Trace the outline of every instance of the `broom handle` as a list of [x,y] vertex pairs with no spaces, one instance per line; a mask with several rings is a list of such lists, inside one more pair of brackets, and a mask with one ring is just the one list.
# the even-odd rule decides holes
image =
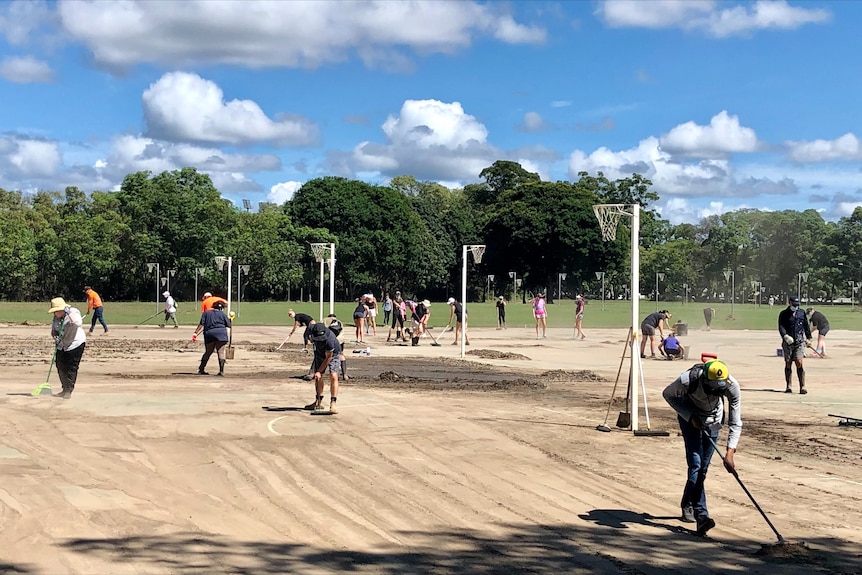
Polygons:
[[[49,367],[48,373],[46,377],[46,383],[49,383],[51,373],[55,362],[57,350],[57,340],[54,340],[53,351],[52,358]],[[57,338],[61,338],[65,327],[65,317],[59,329]]]

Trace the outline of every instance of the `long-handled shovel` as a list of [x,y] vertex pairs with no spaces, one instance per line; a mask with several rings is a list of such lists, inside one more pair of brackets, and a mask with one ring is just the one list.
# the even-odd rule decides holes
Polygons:
[[[604,432],[610,432],[611,430],[607,424],[610,412],[621,373],[631,335],[632,328],[630,327],[628,333],[625,347],[621,357],[620,363],[609,403],[607,412],[603,423],[595,428],[598,430]],[[627,394],[627,406],[628,404],[628,392]]]
[[[741,480],[737,471],[734,469],[729,472],[732,474],[758,511],[767,523],[777,538],[777,544],[763,545],[763,547],[779,547],[789,551],[792,547],[808,548],[804,542],[791,543],[787,541],[778,531]],[[725,455],[721,453],[717,444],[710,434],[706,430],[702,430],[704,434],[713,446],[715,450],[724,461]]]

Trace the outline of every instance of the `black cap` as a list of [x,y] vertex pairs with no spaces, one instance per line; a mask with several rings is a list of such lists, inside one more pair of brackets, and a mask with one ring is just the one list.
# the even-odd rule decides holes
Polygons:
[[311,332],[311,336],[313,341],[322,341],[326,340],[327,334],[326,335],[327,330],[326,326],[322,323],[315,323],[312,327]]
[[789,299],[790,304],[798,305],[800,302],[799,298],[796,296],[791,296]]

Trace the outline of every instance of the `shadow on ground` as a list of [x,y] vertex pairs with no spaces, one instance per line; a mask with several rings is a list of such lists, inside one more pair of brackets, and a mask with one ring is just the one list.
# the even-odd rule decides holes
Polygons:
[[[59,544],[64,550],[87,555],[89,560],[136,566],[143,572],[272,574],[277,573],[335,572],[387,574],[460,574],[465,572],[482,575],[520,573],[549,574],[572,573],[632,574],[637,573],[725,573],[730,571],[757,574],[806,575],[859,573],[860,549],[837,540],[810,542],[814,549],[802,557],[758,557],[753,554],[760,546],[747,542],[722,542],[693,535],[661,518],[624,510],[595,510],[581,517],[588,525],[500,525],[493,535],[479,531],[399,532],[393,535],[411,543],[400,546],[377,546],[374,552],[335,550],[295,543],[237,540],[214,534],[180,533],[165,536],[69,539]],[[630,524],[654,527],[652,531],[639,528],[637,536],[630,535]]]

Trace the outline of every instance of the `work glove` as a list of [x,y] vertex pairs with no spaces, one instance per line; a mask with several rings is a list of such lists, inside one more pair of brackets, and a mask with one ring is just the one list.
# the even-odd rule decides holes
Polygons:
[[794,341],[793,337],[791,335],[787,334],[786,333],[783,337],[784,341],[789,345],[793,345]]
[[812,339],[807,339],[806,341],[806,345],[811,346]]
[[70,313],[72,308],[70,306],[66,306],[64,309],[64,312],[67,316]]
[[198,334],[196,333],[195,332],[192,336],[192,341],[195,342],[197,341]]
[[232,320],[236,317],[236,313],[235,311],[231,311],[229,314],[229,319]]

